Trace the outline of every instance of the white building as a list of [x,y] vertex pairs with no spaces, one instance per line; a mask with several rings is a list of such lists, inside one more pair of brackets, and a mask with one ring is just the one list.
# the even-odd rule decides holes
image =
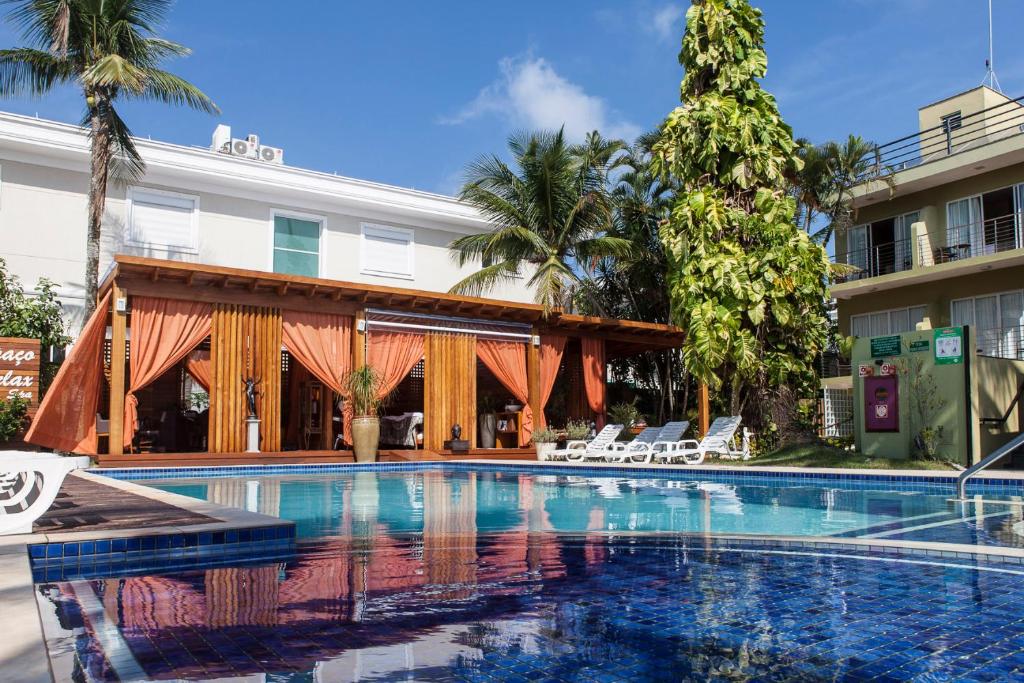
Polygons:
[[[485,232],[490,228],[474,209],[450,197],[281,165],[279,150],[263,147],[271,161],[262,161],[258,145],[249,146],[253,159],[218,149],[227,140],[227,150],[245,151],[246,141],[232,145],[229,130],[220,125],[210,148],[189,147],[141,139],[135,141],[148,167],[144,178],[133,184],[110,183],[103,229],[100,269],[101,275],[116,252],[218,265],[444,292],[473,269],[458,267],[449,254],[448,245],[462,235]],[[0,256],[28,290],[43,276],[57,283],[71,329],[78,330],[83,301],[90,150],[85,132],[76,126],[0,112]],[[533,301],[524,279],[489,293],[493,298],[524,302]]]

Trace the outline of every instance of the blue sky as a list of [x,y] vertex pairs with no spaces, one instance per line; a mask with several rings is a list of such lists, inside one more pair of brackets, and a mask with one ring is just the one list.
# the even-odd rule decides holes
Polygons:
[[[596,126],[607,134],[630,136],[656,125],[677,102],[681,70],[676,61],[687,3],[658,0],[519,0],[513,3],[462,2],[335,2],[251,0],[247,2],[178,0],[162,33],[193,48],[194,54],[169,66],[210,93],[223,112],[219,118],[150,104],[126,104],[121,110],[136,134],[183,144],[206,145],[217,122],[231,124],[236,138],[255,131],[264,143],[284,148],[287,164],[434,191],[455,192],[466,164],[481,153],[502,152],[509,132],[523,128],[554,127],[564,122],[574,136]],[[918,106],[979,84],[984,74],[987,39],[986,0],[761,0],[767,24],[769,75],[764,85],[777,96],[783,115],[797,134],[818,141],[854,133],[882,142],[914,131]],[[1024,25],[1024,1],[995,0],[996,69],[1006,93],[1013,97],[1024,94],[1024,50],[1013,28]],[[76,123],[81,114],[80,95],[69,88],[41,99],[0,101],[1,109]],[[6,20],[0,27],[0,46],[21,45],[20,38]]]

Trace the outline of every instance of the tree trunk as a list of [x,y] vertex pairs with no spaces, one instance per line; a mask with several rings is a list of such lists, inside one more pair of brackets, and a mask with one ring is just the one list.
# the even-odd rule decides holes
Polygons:
[[110,131],[108,122],[100,113],[101,103],[98,94],[91,110],[90,120],[91,136],[91,170],[89,192],[85,282],[84,281],[85,315],[83,322],[89,319],[95,309],[97,300],[102,220],[104,214],[111,154],[110,143]]

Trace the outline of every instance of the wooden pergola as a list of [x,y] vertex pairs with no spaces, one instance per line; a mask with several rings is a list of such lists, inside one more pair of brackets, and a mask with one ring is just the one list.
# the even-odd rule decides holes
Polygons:
[[[526,344],[529,403],[535,415],[540,412],[538,338],[547,334],[602,340],[607,360],[681,346],[684,333],[677,328],[658,324],[575,315],[554,311],[547,315],[539,305],[273,273],[117,254],[100,288],[100,299],[110,293],[111,359],[125,358],[128,316],[133,296],[207,303],[213,307],[210,340],[212,374],[208,442],[210,453],[236,453],[244,450],[244,403],[238,378],[247,375],[261,377],[260,415],[265,419],[264,451],[272,452],[280,450],[279,418],[281,407],[281,311],[337,314],[354,318],[351,367],[359,367],[366,362],[367,311],[433,316],[508,324],[529,330],[533,343]],[[424,393],[424,414],[443,410],[433,401],[455,402],[447,411],[452,415],[475,416],[475,397],[456,390],[459,367],[444,367],[445,372],[457,377],[452,383]],[[109,416],[122,416],[125,404],[125,363],[110,363]],[[122,420],[110,419],[109,454],[111,461],[122,454]],[[706,393],[702,391],[700,422],[707,424]],[[452,363],[447,352],[437,352],[439,364]]]

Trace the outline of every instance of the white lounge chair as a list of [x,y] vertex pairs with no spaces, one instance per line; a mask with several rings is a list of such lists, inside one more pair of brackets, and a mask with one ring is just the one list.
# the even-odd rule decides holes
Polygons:
[[12,451],[0,452],[0,535],[32,533],[32,523],[47,511],[56,497],[64,479],[70,471],[89,466],[89,457],[64,457],[54,454]]
[[552,459],[573,461],[592,460],[603,460],[608,448],[617,438],[623,429],[623,424],[611,424],[606,426],[589,442],[579,440],[569,441],[564,449],[553,450],[549,456]]
[[689,421],[672,421],[659,428],[646,428],[632,441],[624,444],[614,443],[609,447],[609,451],[606,455],[606,460],[614,462],[641,462],[649,463],[658,452],[677,448],[679,443],[689,426]]
[[703,438],[699,441],[691,439],[679,441],[677,447],[656,453],[654,458],[667,462],[681,460],[686,464],[701,464],[709,453],[716,454],[720,457],[746,460],[750,458],[749,433],[744,427],[739,445],[735,441],[741,424],[740,416],[716,418]]

